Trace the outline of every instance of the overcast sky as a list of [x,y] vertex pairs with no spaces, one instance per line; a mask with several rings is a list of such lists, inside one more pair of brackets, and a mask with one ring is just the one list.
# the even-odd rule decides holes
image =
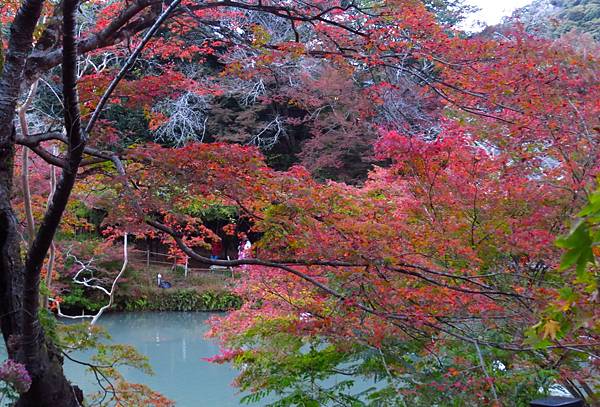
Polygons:
[[474,26],[477,21],[482,21],[489,25],[493,25],[498,23],[501,21],[502,17],[510,15],[515,9],[519,8],[531,3],[531,0],[467,0],[466,3],[476,6],[481,10],[470,17],[464,25],[465,28],[470,28]]

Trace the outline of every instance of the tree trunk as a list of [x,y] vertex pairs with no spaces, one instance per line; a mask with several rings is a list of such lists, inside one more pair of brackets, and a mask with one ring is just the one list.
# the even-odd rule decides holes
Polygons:
[[[20,254],[20,238],[17,230],[18,222],[11,206],[10,201],[12,193],[13,164],[14,156],[14,146],[9,143],[2,143],[0,147],[0,326],[10,357],[16,356],[10,344],[17,340],[21,331],[20,312],[22,305],[23,269]],[[12,137],[14,136],[14,127]]]
[[[29,179],[29,148],[23,145],[22,152],[22,169],[21,178],[23,193],[23,197],[27,226],[27,234],[28,248],[32,244],[35,234],[35,223],[33,215],[30,184]],[[32,85],[25,101],[19,110],[18,114],[22,137],[27,138],[29,137],[29,129],[26,116],[28,110],[37,91],[38,81],[35,81]]]
[[49,340],[42,336],[38,352],[40,365],[44,369],[42,376],[33,381],[30,390],[20,397],[15,407],[72,407],[81,406],[83,401],[83,393],[78,387],[73,385],[65,378],[63,370],[63,358],[58,348]]
[[[7,349],[9,357],[25,364],[32,378],[31,389],[18,400],[18,406],[27,407],[42,407],[79,406],[82,394],[78,388],[72,387],[63,374],[61,353],[46,339],[42,328],[38,329],[35,341],[25,344],[23,340],[23,311],[26,271],[21,260],[20,243],[17,220],[11,205],[13,174],[15,135],[14,121],[16,104],[19,96],[25,62],[32,48],[33,34],[43,6],[43,0],[24,0],[11,25],[9,44],[0,79],[0,327]],[[33,367],[25,357],[24,347],[34,347],[38,358]],[[29,317],[37,323],[37,314]]]
[[[0,148],[0,317],[0,327],[6,344],[9,357],[21,362],[25,362],[21,344],[23,323],[21,316],[24,282],[24,269],[20,254],[20,244],[21,240],[17,231],[18,223],[10,203],[10,198],[12,194],[12,165],[14,158],[14,148],[5,145]],[[29,371],[32,376],[32,385],[29,391],[18,402],[18,406],[44,407],[79,406],[83,398],[80,390],[76,387],[72,387],[64,375],[62,366],[63,360],[59,350],[45,338],[44,333],[40,330],[38,338],[35,342],[39,358],[36,372]]]

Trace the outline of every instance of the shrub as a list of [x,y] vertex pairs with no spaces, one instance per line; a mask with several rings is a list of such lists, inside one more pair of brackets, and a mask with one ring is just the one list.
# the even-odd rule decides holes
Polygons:
[[4,401],[11,402],[16,401],[20,394],[27,392],[29,390],[31,383],[31,378],[24,365],[13,360],[8,359],[0,365],[0,405]]
[[225,311],[239,308],[242,304],[242,299],[238,296],[229,292],[209,291],[204,291],[200,292],[194,289],[161,289],[154,288],[143,291],[138,298],[123,298],[118,305],[121,309],[128,311],[181,311],[185,312],[194,311]]
[[67,310],[86,310],[92,312],[98,311],[106,302],[106,297],[102,295],[102,298],[95,298],[99,295],[96,293],[90,293],[94,290],[87,290],[83,287],[78,285],[72,285],[68,293],[62,297],[61,307]]

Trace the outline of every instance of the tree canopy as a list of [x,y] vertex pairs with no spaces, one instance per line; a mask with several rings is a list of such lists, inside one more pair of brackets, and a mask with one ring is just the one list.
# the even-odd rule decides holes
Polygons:
[[[241,274],[236,291],[244,300],[242,308],[212,322],[212,334],[222,340],[223,350],[213,361],[231,361],[243,367],[236,384],[251,393],[248,402],[275,395],[275,405],[523,405],[556,382],[573,394],[593,398],[599,359],[597,193],[593,193],[600,168],[600,88],[597,46],[536,37],[519,26],[499,37],[466,36],[454,27],[466,10],[462,2],[402,0],[220,1],[61,1],[26,0],[3,2],[0,14],[6,40],[0,90],[0,322],[9,357],[26,366],[32,385],[18,399],[21,406],[76,406],[82,399],[63,375],[61,351],[40,325],[40,279],[52,271],[47,256],[56,235],[94,227],[80,212],[93,209],[104,215],[97,224],[108,244],[127,236],[160,238],[172,251],[209,264],[239,267]],[[215,231],[204,213],[212,207],[227,208],[254,238],[251,255],[235,260],[211,260],[199,251],[221,233],[235,233],[234,223]],[[372,388],[357,393],[353,384],[360,378],[376,382]],[[348,380],[328,386],[327,377],[346,375]],[[55,184],[48,183],[56,169],[62,174]]]

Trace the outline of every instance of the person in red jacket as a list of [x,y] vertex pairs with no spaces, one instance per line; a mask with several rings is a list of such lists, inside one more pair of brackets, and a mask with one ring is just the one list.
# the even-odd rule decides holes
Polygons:
[[218,240],[217,241],[213,241],[211,247],[211,260],[216,260],[220,258],[223,250],[222,240]]

